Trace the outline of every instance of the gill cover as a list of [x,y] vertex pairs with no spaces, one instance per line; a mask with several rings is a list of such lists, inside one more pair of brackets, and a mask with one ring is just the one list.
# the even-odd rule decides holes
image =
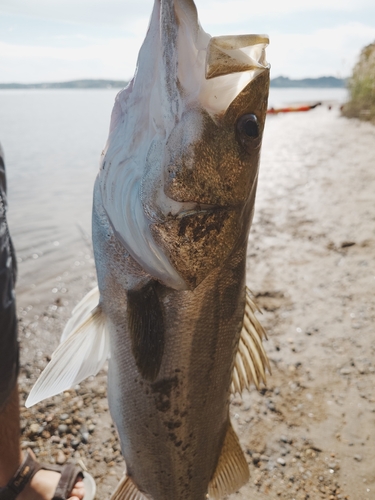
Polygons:
[[[215,120],[226,111],[238,94],[256,77],[268,68],[264,50],[268,43],[267,36],[249,35],[218,37],[211,38],[200,26],[195,5],[192,0],[155,0],[152,16],[145,40],[140,50],[135,75],[127,87],[117,95],[112,115],[109,137],[103,153],[98,178],[103,206],[116,235],[132,256],[152,277],[173,288],[182,290],[190,287],[167,254],[154,239],[151,230],[153,224],[163,222],[168,218],[196,208],[196,201],[176,201],[167,196],[164,189],[165,147],[171,133],[187,109],[198,107],[204,110]],[[189,126],[200,134],[201,124],[193,121]]]

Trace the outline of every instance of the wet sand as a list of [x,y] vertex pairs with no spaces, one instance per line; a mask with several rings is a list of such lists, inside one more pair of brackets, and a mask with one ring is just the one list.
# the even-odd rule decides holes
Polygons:
[[[259,500],[280,498],[289,500],[342,499],[358,500],[375,498],[375,396],[373,391],[375,375],[374,299],[375,283],[375,168],[375,126],[340,117],[337,105],[331,112],[323,106],[307,113],[272,116],[268,119],[263,148],[256,212],[249,242],[247,283],[264,313],[260,318],[268,333],[269,340],[265,345],[271,361],[272,371],[267,387],[232,399],[231,415],[249,463],[251,474],[250,482],[230,499]],[[23,446],[31,445],[41,460],[63,462],[67,459],[83,464],[95,476],[98,487],[97,499],[107,498],[121,476],[123,465],[116,434],[110,419],[105,392],[106,373],[104,369],[96,378],[85,382],[78,388],[22,412]],[[32,258],[20,263],[20,284],[18,300],[22,354],[21,387],[23,399],[58,342],[63,325],[75,304],[95,283],[94,263],[87,235],[83,234],[66,252],[63,240],[54,251],[56,264],[44,255],[38,256],[39,268],[45,271],[36,277],[32,272]],[[36,241],[34,253],[39,252]]]

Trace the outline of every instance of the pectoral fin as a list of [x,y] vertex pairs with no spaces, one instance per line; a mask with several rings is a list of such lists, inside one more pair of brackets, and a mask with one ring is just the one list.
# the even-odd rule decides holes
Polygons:
[[266,383],[266,378],[265,373],[266,369],[271,373],[270,364],[262,343],[262,338],[267,336],[265,332],[255,315],[257,308],[250,296],[250,292],[246,287],[246,304],[242,330],[237,353],[236,354],[235,365],[233,370],[231,392],[234,393],[241,393],[245,388],[249,388],[253,381],[258,389],[261,382]]
[[[92,290],[73,311],[73,315],[64,331],[65,340],[61,343],[52,355],[52,359],[42,373],[33,387],[26,402],[26,408],[31,406],[42,400],[57,394],[74,386],[89,376],[94,375],[101,369],[109,355],[109,337],[106,326],[106,318],[99,304],[91,310],[93,295],[95,295]],[[72,330],[68,329],[69,323]]]
[[125,475],[121,480],[117,487],[115,491],[110,498],[110,500],[149,500],[141,491],[140,492],[134,483],[131,478]]
[[208,494],[209,498],[217,500],[221,499],[225,496],[235,492],[249,480],[250,475],[248,465],[236,434],[230,424],[227,432],[222,450],[215,473],[209,485]]

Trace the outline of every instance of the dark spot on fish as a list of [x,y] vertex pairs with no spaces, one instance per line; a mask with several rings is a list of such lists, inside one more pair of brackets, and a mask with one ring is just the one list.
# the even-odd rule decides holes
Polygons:
[[183,452],[187,450],[190,446],[189,442],[187,445],[186,443],[186,445],[182,447],[182,450]]
[[182,371],[179,369],[175,369],[175,370],[176,373],[180,373]]
[[183,217],[180,222],[178,236],[182,237],[185,236],[185,233],[188,226],[190,217]]
[[171,441],[176,441],[177,439],[177,438],[176,434],[172,433],[169,433],[168,435]]
[[171,430],[181,427],[182,424],[181,421],[173,422],[174,421],[170,421],[168,422],[164,422],[164,424],[167,428]]
[[156,407],[159,411],[164,412],[168,411],[171,407],[170,398],[172,390],[178,386],[178,379],[176,375],[175,377],[168,379],[163,379],[155,383],[151,384],[151,390],[155,397],[155,403]]
[[127,295],[128,297],[127,313],[132,346],[132,351],[138,368],[142,376],[146,379],[152,381],[156,378],[159,372],[162,360],[164,349],[164,323],[163,310],[159,296],[162,285],[155,281],[151,281],[139,290],[129,290]]
[[153,393],[157,393],[170,397],[172,390],[176,388],[178,385],[178,378],[179,377],[175,376],[167,379],[163,379],[159,381],[152,384],[151,385],[151,389]]
[[175,445],[176,447],[180,447],[182,443],[181,439],[180,441],[176,442]]

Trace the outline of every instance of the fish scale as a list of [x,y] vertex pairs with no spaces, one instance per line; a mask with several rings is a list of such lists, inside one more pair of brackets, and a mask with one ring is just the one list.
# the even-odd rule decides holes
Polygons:
[[269,364],[261,342],[264,332],[255,316],[255,307],[246,291],[246,253],[255,200],[261,144],[267,107],[269,68],[264,51],[269,39],[264,35],[211,37],[200,27],[194,2],[190,0],[156,0],[147,34],[139,55],[135,77],[116,97],[109,136],[94,189],[93,218],[93,242],[98,285],[75,309],[63,333],[62,342],[30,393],[28,405],[76,385],[87,376],[96,374],[109,356],[108,388],[109,408],[119,434],[127,471],[112,496],[112,500],[203,500],[208,496],[217,500],[239,489],[249,479],[249,468],[229,418],[229,396],[263,380]]

